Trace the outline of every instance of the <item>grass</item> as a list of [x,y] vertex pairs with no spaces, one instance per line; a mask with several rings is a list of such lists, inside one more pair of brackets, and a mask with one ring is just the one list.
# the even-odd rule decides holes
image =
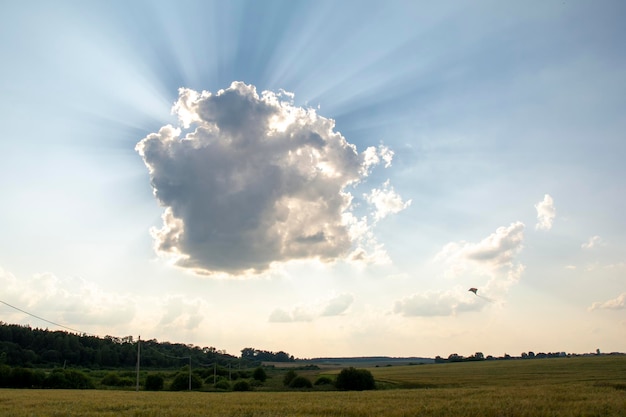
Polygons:
[[[280,416],[309,417],[340,417],[375,416],[404,417],[412,416],[521,417],[546,416],[626,416],[626,357],[592,357],[462,363],[429,365],[370,368],[378,383],[387,389],[359,392],[315,391],[306,392],[294,391],[273,392],[261,391],[240,393],[230,392],[140,392],[113,390],[66,391],[62,390],[0,390],[0,415],[8,417],[41,417],[78,416],[93,417],[116,416],[151,417],[197,416],[258,417]],[[271,379],[281,379],[281,372],[277,371]]]

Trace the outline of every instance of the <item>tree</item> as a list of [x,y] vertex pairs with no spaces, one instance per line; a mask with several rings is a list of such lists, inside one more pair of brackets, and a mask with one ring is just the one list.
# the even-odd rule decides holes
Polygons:
[[297,377],[297,373],[293,370],[288,370],[283,379],[283,385],[285,386],[289,386],[293,379]]
[[233,391],[251,391],[252,389],[251,385],[246,381],[244,380],[238,380],[233,386]]
[[368,370],[362,369],[357,369],[353,367],[342,369],[337,377],[335,385],[339,390],[370,390],[375,389],[375,382],[372,374]]
[[292,388],[312,388],[312,384],[310,380],[302,376],[297,376],[290,382],[289,387]]
[[162,375],[158,374],[150,374],[146,377],[145,384],[145,389],[149,391],[159,391],[163,389],[164,385],[164,379]]
[[253,379],[254,379],[261,382],[265,382],[267,378],[267,375],[265,371],[262,367],[257,367],[254,371],[252,377],[253,375]]
[[[179,372],[175,377],[170,386],[170,390],[175,391],[183,391],[189,389],[189,372]],[[198,389],[202,387],[202,380],[195,374],[191,374],[191,389]]]

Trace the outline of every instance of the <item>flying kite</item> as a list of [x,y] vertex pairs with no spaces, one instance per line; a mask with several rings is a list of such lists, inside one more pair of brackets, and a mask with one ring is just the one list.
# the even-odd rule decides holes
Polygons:
[[477,294],[478,289],[473,287],[468,290],[468,291],[473,292],[476,296]]

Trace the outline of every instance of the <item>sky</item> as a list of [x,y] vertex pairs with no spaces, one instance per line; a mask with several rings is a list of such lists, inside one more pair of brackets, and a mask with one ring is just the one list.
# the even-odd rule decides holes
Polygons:
[[128,336],[213,347],[238,356],[244,347],[286,352],[297,357],[358,356],[515,355],[528,352],[626,352],[626,137],[626,25],[626,3],[619,1],[324,1],[0,1],[0,302],[0,321],[56,330],[69,328],[96,335]]

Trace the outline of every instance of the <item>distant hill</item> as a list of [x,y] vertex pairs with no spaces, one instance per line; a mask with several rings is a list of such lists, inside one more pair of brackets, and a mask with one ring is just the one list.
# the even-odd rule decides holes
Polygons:
[[434,359],[421,357],[399,357],[377,356],[372,356],[368,357],[339,357],[333,358],[329,357],[308,359],[307,362],[321,366],[357,366],[364,367],[387,366],[412,365],[434,363]]

